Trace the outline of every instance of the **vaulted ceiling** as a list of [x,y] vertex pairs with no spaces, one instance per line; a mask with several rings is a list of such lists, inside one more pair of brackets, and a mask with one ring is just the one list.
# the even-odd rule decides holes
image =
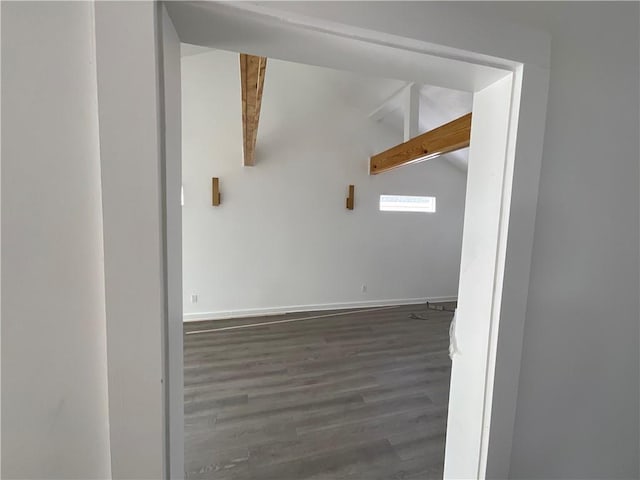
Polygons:
[[[377,78],[354,73],[328,69],[322,69],[327,71],[325,77],[326,88],[348,105],[361,110],[368,115],[384,105],[386,112],[379,121],[392,130],[397,132],[399,143],[403,141],[404,107],[401,94],[393,96],[409,83],[401,80],[386,78]],[[418,134],[426,132],[451,121],[471,111],[473,93],[429,85],[418,85],[419,99]],[[468,147],[444,155],[444,158],[459,170],[466,173],[468,162]],[[213,49],[182,43],[182,57],[209,52]]]

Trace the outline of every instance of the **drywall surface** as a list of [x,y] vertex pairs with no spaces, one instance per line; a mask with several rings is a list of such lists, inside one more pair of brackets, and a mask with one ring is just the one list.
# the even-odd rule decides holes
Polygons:
[[179,479],[184,475],[184,407],[182,275],[181,184],[181,76],[180,41],[163,4],[161,11],[162,65],[164,76],[161,86],[161,94],[164,100],[164,162],[166,239],[165,243],[167,298],[167,332],[166,337],[168,369],[167,376],[168,405],[165,410],[169,415],[168,436],[169,468],[170,478]]
[[[545,32],[523,26],[501,21],[489,15],[482,15],[482,21],[478,21],[478,12],[468,8],[461,2],[438,1],[430,2],[398,1],[361,2],[315,1],[296,2],[288,1],[259,1],[254,3],[261,7],[274,8],[282,12],[281,18],[291,18],[295,15],[303,21],[307,16],[324,23],[323,28],[331,31],[333,25],[338,24],[348,25],[363,32],[367,30],[382,33],[395,40],[401,39],[405,41],[409,39],[428,43],[437,42],[431,47],[435,51],[442,51],[451,54],[471,51],[490,57],[513,60],[548,68],[548,53],[549,39]],[[503,39],[498,46],[496,39]]]
[[638,306],[639,128],[639,4],[605,3],[465,5],[470,9],[477,8],[477,15],[490,13],[552,32],[550,91],[528,305],[510,478],[638,478],[639,426],[639,311]]
[[[494,302],[494,280],[499,249],[501,218],[502,187],[507,171],[502,153],[506,150],[508,139],[508,125],[511,108],[512,74],[474,95],[472,127],[472,147],[469,157],[469,177],[466,194],[468,199],[474,199],[466,207],[461,265],[460,291],[454,335],[460,350],[453,358],[450,387],[446,448],[449,453],[445,459],[444,471],[447,478],[464,478],[478,471],[475,452],[481,452],[482,429],[486,428],[483,419],[485,388],[484,379],[489,351],[491,328],[490,323],[478,319],[490,318]],[[465,452],[456,455],[450,452]]]
[[[395,82],[370,79],[349,73],[268,59],[257,145],[256,167],[242,166],[241,98],[238,54],[216,50],[183,58],[183,238],[184,306],[186,319],[256,313],[419,301],[427,297],[452,297],[457,295],[466,175],[442,158],[375,176],[368,176],[368,156],[402,142],[402,133],[368,119],[368,114],[379,105],[361,92],[398,89]],[[430,214],[378,212],[379,194],[436,195],[438,213]],[[219,176],[223,203],[218,207],[211,206],[211,179]],[[345,209],[348,184],[355,184],[355,210]],[[191,303],[191,294],[198,294],[198,303]]]
[[150,1],[138,2],[96,2],[96,45],[104,239],[111,448],[113,477],[120,479],[167,477],[166,451],[167,443],[165,372],[166,292],[164,261],[162,165],[158,81],[158,53],[155,3]]
[[93,46],[93,4],[84,2],[55,3],[2,2],[2,340],[2,478],[111,478],[110,462],[103,256],[95,60]]

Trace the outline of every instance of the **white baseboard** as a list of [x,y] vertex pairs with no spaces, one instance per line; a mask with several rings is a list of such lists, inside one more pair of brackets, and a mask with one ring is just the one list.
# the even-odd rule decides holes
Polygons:
[[429,297],[402,299],[373,300],[353,302],[343,302],[327,304],[320,304],[298,305],[279,307],[271,307],[247,309],[229,310],[206,312],[188,313],[183,315],[183,322],[210,320],[217,320],[248,317],[280,315],[290,313],[315,311],[334,310],[402,305],[423,304],[427,302],[444,302],[457,301],[457,296],[441,296],[437,297]]

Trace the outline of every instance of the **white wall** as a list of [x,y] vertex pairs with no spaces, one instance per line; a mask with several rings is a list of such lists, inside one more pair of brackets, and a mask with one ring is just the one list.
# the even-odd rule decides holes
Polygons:
[[510,478],[639,478],[639,338],[638,280],[639,212],[639,24],[640,12],[637,4],[605,4],[506,4],[478,7],[477,14],[491,13],[552,32],[551,70],[548,115],[534,244],[533,257]]
[[167,306],[164,249],[164,194],[161,137],[158,46],[156,4],[150,1],[131,2],[96,2],[96,42],[102,194],[104,229],[105,273],[112,469],[113,477],[121,479],[162,478],[167,475],[166,451],[168,430],[166,410],[165,364]]
[[166,267],[165,274],[167,289],[167,328],[165,340],[168,350],[166,359],[168,363],[166,375],[167,385],[167,406],[165,410],[169,415],[168,435],[169,469],[170,479],[181,479],[184,474],[184,392],[183,367],[183,319],[182,296],[182,259],[181,252],[182,230],[180,194],[181,190],[181,76],[180,41],[164,6],[161,10],[161,62],[164,75],[162,80],[160,93],[164,101],[163,110],[164,147],[163,156],[165,198],[164,202],[167,233],[165,244]]
[[[457,295],[466,176],[442,158],[376,176],[367,175],[368,157],[403,140],[396,132],[367,118],[370,110],[350,96],[349,84],[368,88],[377,81],[348,73],[269,59],[267,66],[255,167],[242,167],[242,129],[238,54],[229,52],[215,51],[183,58],[183,179],[185,202],[183,209],[184,305],[186,319],[273,311],[418,301],[428,297],[451,297]],[[378,202],[381,193],[437,196],[438,212],[433,214],[379,213]],[[211,207],[211,176],[220,177],[222,206]],[[354,211],[344,209],[348,184],[356,185],[356,203]],[[192,292],[199,296],[197,305],[190,302]]]
[[95,62],[93,44],[93,7],[91,3],[22,3],[2,2],[2,332],[2,478],[110,478],[110,469],[103,252]]

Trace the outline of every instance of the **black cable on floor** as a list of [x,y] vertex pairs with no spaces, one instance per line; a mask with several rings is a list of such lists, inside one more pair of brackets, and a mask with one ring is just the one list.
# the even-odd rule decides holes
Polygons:
[[[438,305],[431,304],[430,302],[426,302],[426,306],[428,310],[442,311],[446,312],[455,313],[455,310],[447,309],[446,307]],[[409,316],[410,319],[423,320],[431,320],[431,318],[427,317],[421,316],[415,313],[411,313]]]

